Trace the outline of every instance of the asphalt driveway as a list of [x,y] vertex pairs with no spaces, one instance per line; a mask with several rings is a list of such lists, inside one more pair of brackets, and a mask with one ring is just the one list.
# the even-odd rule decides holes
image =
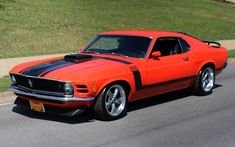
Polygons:
[[121,146],[136,147],[151,146],[155,147],[164,146],[164,147],[171,146],[195,146],[206,147],[210,146],[235,147],[235,93],[234,89],[235,85],[235,65],[229,65],[223,73],[217,77],[216,84],[213,94],[206,96],[196,96],[192,95],[186,91],[181,91],[150,98],[150,99],[129,104],[128,115],[122,119],[115,121],[105,122],[97,120],[89,113],[84,114],[73,118],[56,116],[52,115],[35,113],[15,106],[13,104],[0,106],[0,147],[16,146],[21,147],[44,146],[64,146],[68,147],[91,146]]

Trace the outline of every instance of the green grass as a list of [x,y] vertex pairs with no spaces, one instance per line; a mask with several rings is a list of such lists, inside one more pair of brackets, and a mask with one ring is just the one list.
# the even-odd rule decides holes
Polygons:
[[6,77],[0,78],[0,92],[5,91],[8,89],[11,83],[10,77],[8,76],[4,76]]
[[126,29],[143,29],[166,30],[186,32],[193,35],[206,40],[233,39],[235,35],[235,5],[228,4],[217,2],[212,0],[139,0],[0,0],[0,58],[6,58],[10,57],[67,52],[75,52],[79,46],[85,44],[97,34],[103,31]]
[[228,53],[229,58],[235,58],[235,50],[229,50]]

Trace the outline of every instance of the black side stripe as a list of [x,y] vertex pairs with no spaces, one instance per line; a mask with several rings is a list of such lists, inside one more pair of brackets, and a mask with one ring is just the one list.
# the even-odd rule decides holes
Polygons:
[[150,88],[154,88],[164,86],[175,83],[184,81],[188,80],[192,80],[197,77],[195,76],[191,76],[178,79],[168,81],[157,83],[146,85],[142,85],[142,80],[140,72],[137,70],[133,70],[135,71],[132,71],[134,77],[135,83],[136,91],[145,89]]
[[152,84],[148,85],[145,85],[144,84],[143,89],[150,88],[154,88],[164,86],[171,84],[174,84],[175,83],[184,81],[189,80],[194,80],[192,79],[196,78],[196,76],[188,76],[190,77],[186,77],[178,79],[168,81],[157,83]]
[[137,70],[133,70],[135,71],[132,71],[134,78],[135,82],[135,86],[137,91],[142,89],[143,88],[142,83],[142,79],[139,71]]

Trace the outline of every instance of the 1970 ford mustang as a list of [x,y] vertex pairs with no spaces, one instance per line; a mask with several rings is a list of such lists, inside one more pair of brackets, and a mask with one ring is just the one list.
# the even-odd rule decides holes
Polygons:
[[129,30],[125,31],[117,31],[105,32],[100,34],[78,53],[66,55],[66,56],[41,60],[20,64],[14,67],[10,72],[12,83],[11,89],[16,94],[17,98],[15,104],[28,107],[35,111],[53,113],[67,115],[75,115],[91,107],[97,117],[104,120],[112,120],[120,118],[125,115],[128,102],[134,101],[161,94],[177,90],[189,88],[193,89],[197,94],[206,95],[212,92],[215,82],[215,75],[219,74],[227,65],[227,53],[225,48],[220,46],[218,42],[202,41],[185,33],[175,32],[170,32],[135,30]]

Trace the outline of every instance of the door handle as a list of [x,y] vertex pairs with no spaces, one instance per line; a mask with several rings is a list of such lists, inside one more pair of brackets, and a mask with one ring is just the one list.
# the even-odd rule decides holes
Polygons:
[[184,57],[183,58],[184,61],[188,61],[189,59],[190,58],[186,56]]

